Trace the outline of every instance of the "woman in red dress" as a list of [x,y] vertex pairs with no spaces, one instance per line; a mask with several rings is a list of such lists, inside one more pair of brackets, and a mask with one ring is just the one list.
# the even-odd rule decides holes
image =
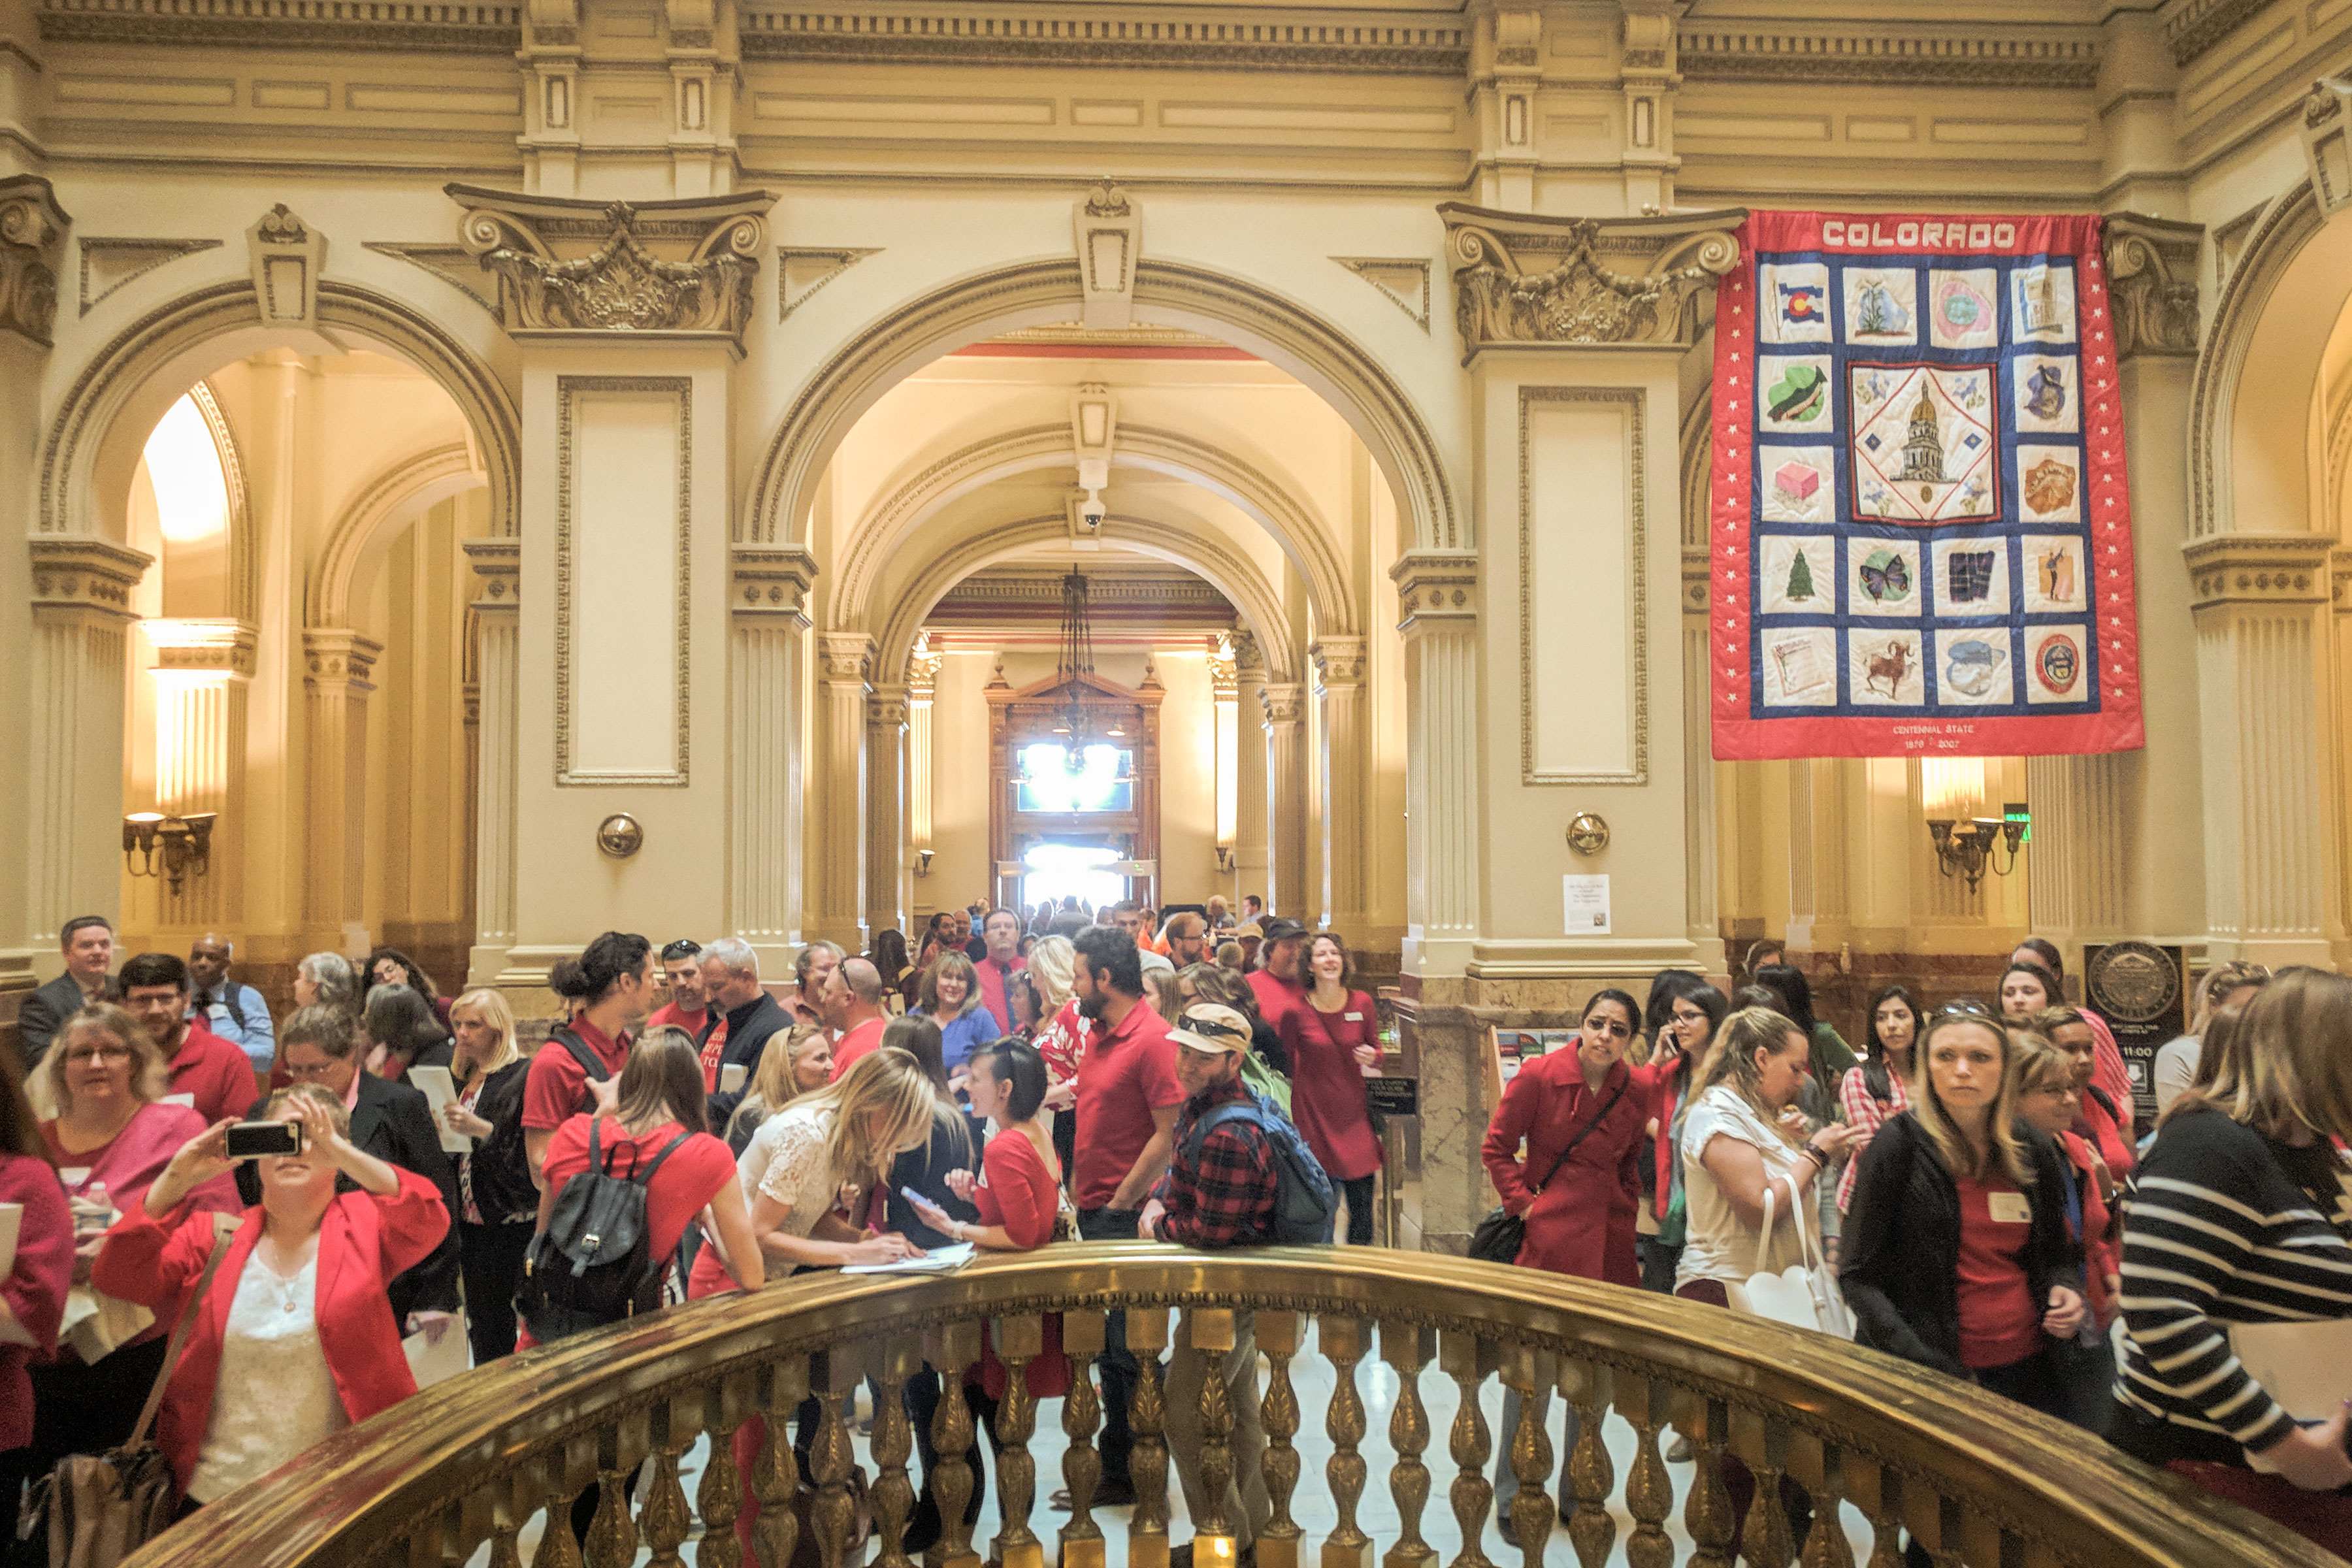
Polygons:
[[1347,1243],[1364,1247],[1372,1241],[1373,1178],[1382,1163],[1381,1144],[1371,1125],[1366,1087],[1367,1071],[1379,1065],[1378,1018],[1371,996],[1352,987],[1352,962],[1341,938],[1327,931],[1313,937],[1307,956],[1312,984],[1297,1014],[1298,1026],[1292,1065],[1294,1121],[1345,1201],[1349,1215]]

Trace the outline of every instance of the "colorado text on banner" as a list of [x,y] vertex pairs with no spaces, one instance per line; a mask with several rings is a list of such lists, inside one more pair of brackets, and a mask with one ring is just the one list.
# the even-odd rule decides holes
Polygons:
[[2084,753],[2135,749],[2143,743],[2122,404],[2097,216],[1853,216],[1755,211],[1740,227],[1740,262],[1718,285],[1709,552],[1713,751],[1717,758]]

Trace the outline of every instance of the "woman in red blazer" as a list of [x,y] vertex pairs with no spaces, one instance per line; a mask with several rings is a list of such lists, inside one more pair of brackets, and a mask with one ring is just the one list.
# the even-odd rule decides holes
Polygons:
[[[313,1085],[301,1085],[272,1094],[267,1114],[302,1128],[303,1152],[257,1160],[262,1198],[236,1227],[173,1374],[160,1415],[158,1437],[185,1499],[205,1503],[271,1471],[347,1424],[363,1419],[416,1392],[386,1298],[390,1279],[432,1253],[449,1227],[447,1210],[435,1184],[363,1152],[347,1142],[348,1115],[338,1098]],[[175,1321],[215,1246],[215,1215],[182,1212],[192,1189],[232,1168],[226,1150],[228,1118],[184,1145],[134,1210],[110,1231],[92,1270],[99,1289],[148,1305],[163,1321]],[[339,1174],[361,1190],[338,1194]]]

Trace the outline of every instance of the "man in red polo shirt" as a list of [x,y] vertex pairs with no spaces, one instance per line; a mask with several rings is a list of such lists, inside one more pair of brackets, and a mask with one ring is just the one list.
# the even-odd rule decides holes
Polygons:
[[[1093,1034],[1077,1078],[1073,1191],[1082,1239],[1134,1239],[1145,1198],[1171,1160],[1176,1118],[1186,1095],[1176,1075],[1176,1052],[1164,1020],[1142,1000],[1141,963],[1133,937],[1120,930],[1097,926],[1075,940],[1074,994]],[[1100,1358],[1105,1426],[1098,1447],[1103,1473],[1095,1503],[1110,1508],[1134,1499],[1128,1466],[1133,1440],[1128,1410],[1140,1368],[1127,1346],[1124,1314],[1112,1313],[1106,1349]]]
[[[550,986],[574,1009],[567,1025],[558,1027],[530,1059],[520,1120],[529,1166],[535,1182],[544,1183],[542,1169],[548,1144],[564,1121],[589,1110],[597,1099],[591,1087],[616,1086],[633,1033],[652,1012],[657,982],[652,945],[642,934],[606,931],[589,943],[578,960],[562,961],[551,970]],[[583,1054],[603,1069],[603,1079],[592,1078]]]
[[1276,916],[1264,923],[1260,955],[1263,963],[1245,976],[1255,998],[1261,1017],[1276,1030],[1290,1060],[1296,1062],[1307,989],[1300,973],[1300,958],[1306,944],[1306,929],[1297,920]]
[[188,1016],[192,984],[185,963],[174,954],[151,952],[135,955],[122,965],[118,980],[124,1005],[146,1030],[168,1063],[169,1083],[165,1098],[184,1097],[208,1125],[225,1117],[242,1116],[258,1093],[251,1061],[239,1047]]
[[829,974],[819,998],[826,1025],[839,1035],[833,1047],[832,1079],[837,1081],[856,1060],[879,1047],[888,1020],[883,1005],[884,988],[879,972],[871,962],[859,956],[844,959]]
[[1011,974],[1026,969],[1028,961],[1017,952],[1023,928],[1018,910],[1000,907],[988,912],[982,926],[983,956],[975,963],[983,1004],[996,1019],[1000,1033],[1009,1033],[1014,1026],[1007,991]]

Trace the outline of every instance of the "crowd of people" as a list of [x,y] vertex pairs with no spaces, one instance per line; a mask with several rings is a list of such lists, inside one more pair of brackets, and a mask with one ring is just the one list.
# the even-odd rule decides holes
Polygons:
[[[402,953],[305,958],[282,1020],[233,978],[226,942],[114,962],[107,922],[77,920],[60,935],[67,972],[24,1009],[25,1061],[0,1060],[0,1202],[22,1205],[15,1259],[0,1291],[0,1466],[34,1507],[58,1460],[121,1445],[151,1386],[165,1385],[157,1438],[191,1510],[415,1392],[413,1366],[487,1362],[677,1300],[755,1289],[806,1270],[908,1259],[941,1246],[1028,1251],[1058,1238],[1168,1240],[1202,1248],[1321,1239],[1369,1244],[1382,1145],[1365,1086],[1381,1061],[1380,1015],[1339,936],[1218,901],[1164,913],[1129,904],[941,913],[913,945],[885,931],[860,954],[813,942],[772,986],[749,943],[604,933],[548,976],[565,1014],[528,1055],[506,997],[487,988],[446,997]],[[2155,1064],[2159,1120],[2143,1125],[2112,1030],[2067,1001],[2056,948],[2030,941],[1987,996],[1929,1009],[1899,984],[1869,999],[1856,1051],[1817,1010],[1805,971],[1762,943],[1730,994],[1687,970],[1588,998],[1570,1046],[1525,1060],[1496,1105],[1482,1157],[1506,1212],[1524,1222],[1517,1264],[1743,1310],[1750,1279],[1816,1268],[1866,1346],[1967,1381],[2188,1476],[2344,1552],[2352,1547],[2343,1415],[2256,1384],[2232,1352],[2233,1327],[2352,1316],[2346,1136],[2352,1135],[2352,980],[2223,963],[2203,977],[2191,1030]],[[1254,1324],[1238,1312],[1229,1343],[1170,1346],[1164,1379],[1169,1453],[1195,1518],[1222,1515],[1245,1551],[1268,1510],[1255,1463],[1240,1462],[1212,1498],[1192,1423],[1206,1379],[1224,1384],[1235,1457],[1261,1447]],[[961,1381],[925,1369],[905,1389],[925,1479],[907,1550],[940,1538],[930,1418],[943,1398],[967,1401],[976,1474],[992,1443],[1004,1370],[990,1355]],[[1145,1351],[1112,1313],[1102,1354],[1099,1507],[1133,1502],[1131,1407]],[[1074,1375],[1052,1328],[1027,1386],[1054,1398]],[[750,1541],[761,1423],[736,1436]],[[1755,1478],[1726,1456],[1722,1479],[1744,1521]],[[1811,1500],[1784,1478],[1783,1502],[1801,1534]],[[26,1563],[44,1554],[37,1528],[11,1549]],[[597,1506],[592,1487],[570,1521],[583,1535]],[[1498,1457],[1504,1519],[1518,1481]]]

